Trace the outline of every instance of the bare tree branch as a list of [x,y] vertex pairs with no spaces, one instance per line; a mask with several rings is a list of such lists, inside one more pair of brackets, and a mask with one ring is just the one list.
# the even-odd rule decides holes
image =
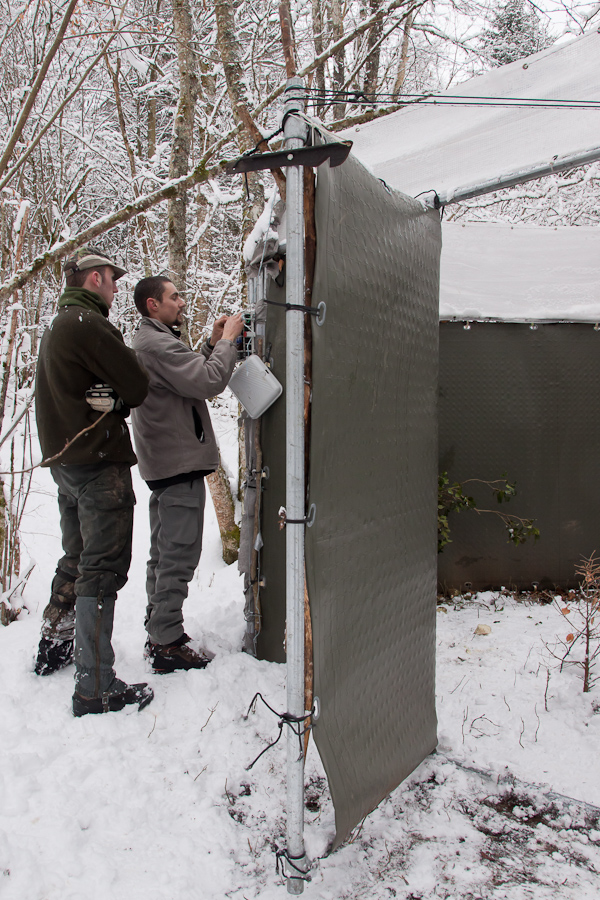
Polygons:
[[[376,14],[366,19],[337,41],[331,44],[318,56],[298,72],[298,77],[304,77],[317,69],[340,49],[352,42],[355,38],[369,29],[378,21],[385,18],[392,12],[402,6],[406,6],[399,24],[424,6],[427,0],[414,0],[407,5],[405,0],[393,0],[385,6],[379,9]],[[252,114],[255,118],[285,91],[285,82],[282,82],[279,87],[272,91],[267,98],[256,107]]]
[[70,0],[66,11],[53,43],[45,57],[16,123],[0,160],[0,175],[5,172],[12,153],[21,135],[53,59],[62,44],[63,38],[76,6],[79,0]]
[[[99,52],[94,58],[81,77],[74,88],[59,105],[46,124],[34,138],[24,152],[18,159],[11,169],[6,173],[0,182],[0,190],[7,184],[23,165],[40,142],[52,125],[60,115],[73,97],[78,93],[81,87],[89,75],[106,52],[108,48],[119,32],[117,28],[109,37]],[[121,17],[123,13],[128,0],[124,0],[121,12]]]
[[0,285],[0,301],[4,300],[16,290],[22,287],[47,266],[58,261],[82,245],[105,233],[117,225],[122,224],[162,202],[193,186],[216,176],[220,172],[221,167],[206,168],[206,155],[188,175],[168,182],[158,190],[142,196],[111,214],[101,218],[72,238],[56,244],[34,260],[28,267],[17,272],[7,281]]

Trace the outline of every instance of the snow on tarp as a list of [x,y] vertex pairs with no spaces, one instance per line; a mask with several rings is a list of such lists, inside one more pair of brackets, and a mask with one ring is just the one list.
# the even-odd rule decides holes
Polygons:
[[591,226],[555,228],[484,223],[464,225],[446,223],[442,228],[443,241],[440,282],[440,318],[478,319],[487,318],[509,321],[550,320],[600,322],[600,228]]
[[[600,109],[516,108],[473,106],[426,105],[409,107],[370,123],[345,130],[341,135],[352,140],[354,155],[391,186],[411,196],[428,191],[449,192],[459,187],[482,181],[561,156],[596,147],[600,144]],[[446,95],[471,95],[477,97],[513,97],[573,100],[600,100],[600,82],[598,78],[598,61],[600,57],[600,35],[595,31],[567,44],[562,44],[471,79],[449,90]]]

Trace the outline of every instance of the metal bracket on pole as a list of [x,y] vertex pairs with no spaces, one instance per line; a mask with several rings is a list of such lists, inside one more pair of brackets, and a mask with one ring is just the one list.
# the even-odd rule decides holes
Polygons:
[[[304,499],[305,483],[304,460],[305,441],[304,430],[304,299],[304,179],[302,164],[291,161],[287,170],[286,201],[287,239],[286,260],[286,301],[289,306],[286,317],[286,513],[289,519],[299,521],[304,517]],[[304,547],[305,529],[301,527],[286,528],[286,619],[287,641],[287,712],[296,717],[304,717]],[[293,861],[293,867],[287,866],[285,872],[288,894],[302,894],[308,866],[304,845],[304,755],[298,753],[298,737],[290,727],[287,736],[287,814],[285,859]],[[305,89],[301,78],[289,78],[285,90],[284,123],[285,150],[290,153],[304,146],[307,130],[306,122],[299,113],[303,113]]]
[[353,141],[340,141],[313,146],[303,147],[292,150],[288,149],[280,151],[243,156],[225,164],[225,172],[230,175],[246,173],[250,171],[257,171],[294,166],[317,167],[328,159],[331,167],[339,166],[348,158]]

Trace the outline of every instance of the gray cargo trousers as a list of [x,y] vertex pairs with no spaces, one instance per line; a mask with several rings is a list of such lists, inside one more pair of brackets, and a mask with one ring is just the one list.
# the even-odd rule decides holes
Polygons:
[[184,634],[182,607],[188,592],[188,587],[200,559],[202,546],[205,494],[204,478],[200,477],[190,481],[152,490],[149,506],[151,536],[150,557],[147,564],[147,580],[146,585],[148,600],[145,623],[151,643],[167,645],[171,644]]
[[103,694],[117,693],[124,689],[123,683],[117,679],[113,668],[114,654],[111,641],[116,593],[126,582],[131,559],[134,495],[129,464],[124,463],[100,463],[87,465],[61,465],[50,469],[58,488],[58,499],[64,556],[59,561],[57,571],[73,577],[76,597],[75,650],[75,690],[84,697],[98,697]]

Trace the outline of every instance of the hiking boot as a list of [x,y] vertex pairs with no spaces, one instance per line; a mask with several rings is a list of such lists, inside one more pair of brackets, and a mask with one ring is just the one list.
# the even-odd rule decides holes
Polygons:
[[73,662],[74,650],[74,640],[63,641],[52,639],[42,637],[39,642],[38,653],[35,665],[35,674],[42,676],[48,676],[65,667]]
[[45,608],[42,615],[41,637],[35,667],[36,674],[44,676],[50,675],[73,662],[75,630],[75,611],[76,599],[74,587],[75,578],[59,569],[53,578],[50,601]]
[[192,643],[191,639],[187,634],[183,634],[178,640],[168,645],[156,644],[151,642],[149,638],[146,643],[144,655],[151,661],[154,673],[161,674],[171,673],[177,670],[204,669],[212,658],[194,642]]
[[154,691],[145,683],[126,685],[125,690],[118,693],[110,694],[106,693],[97,698],[86,698],[76,692],[73,695],[73,716],[78,717],[88,714],[98,714],[121,710],[127,705],[138,704],[138,711],[147,706],[154,697]]

